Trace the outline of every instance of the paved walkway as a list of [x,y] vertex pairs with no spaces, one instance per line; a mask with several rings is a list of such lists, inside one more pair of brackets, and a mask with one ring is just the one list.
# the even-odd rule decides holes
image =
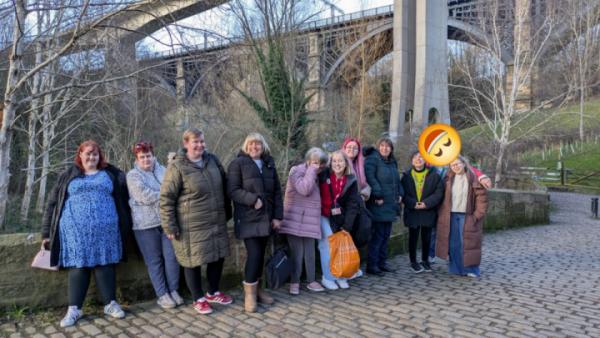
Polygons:
[[351,289],[317,294],[304,292],[299,296],[288,296],[283,288],[275,293],[277,304],[269,308],[261,308],[258,314],[243,313],[243,302],[239,291],[233,293],[237,302],[227,307],[216,307],[216,312],[209,316],[197,315],[189,306],[167,311],[160,309],[152,302],[130,306],[125,320],[106,319],[101,316],[87,316],[74,327],[62,330],[56,325],[58,319],[29,318],[17,328],[11,323],[0,326],[0,334],[12,337],[26,336],[71,337],[95,336],[100,337],[204,336],[315,337],[407,337],[411,336],[512,337],[523,336],[548,337],[600,337],[600,262],[598,251],[600,240],[600,221],[589,219],[589,196],[561,193],[552,194],[553,210],[550,225],[533,227],[490,234],[485,237],[481,280],[447,275],[445,264],[435,264],[433,273],[415,275],[408,270],[408,259],[406,255],[396,257],[392,262],[400,270],[384,277],[364,277],[352,282]]

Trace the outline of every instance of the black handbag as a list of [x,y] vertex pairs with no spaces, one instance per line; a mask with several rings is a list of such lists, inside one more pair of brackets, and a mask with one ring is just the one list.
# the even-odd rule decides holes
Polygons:
[[290,278],[292,270],[292,262],[289,260],[286,248],[282,246],[274,250],[273,253],[269,259],[266,264],[266,271],[265,271],[267,287],[270,289],[276,289],[286,283]]
[[371,233],[372,224],[371,215],[369,211],[366,207],[364,202],[361,198],[360,204],[359,213],[356,218],[351,232],[350,233],[353,239],[354,243],[357,248],[361,248],[368,244],[371,238],[372,231]]

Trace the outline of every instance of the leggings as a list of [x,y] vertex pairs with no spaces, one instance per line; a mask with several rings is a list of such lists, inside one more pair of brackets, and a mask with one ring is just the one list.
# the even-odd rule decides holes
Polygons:
[[245,279],[244,279],[246,283],[255,283],[262,276],[263,270],[265,251],[268,242],[269,236],[263,237],[256,237],[248,238],[244,239],[245,246],[247,251],[247,257],[245,267]]
[[87,293],[90,282],[90,278],[93,270],[95,278],[96,285],[102,297],[102,300],[105,305],[116,299],[116,284],[115,265],[110,263],[109,265],[79,268],[70,268],[68,272],[68,300],[70,306],[77,306],[78,310],[82,308],[85,297]]
[[416,258],[417,244],[420,231],[421,237],[421,257],[423,262],[428,262],[429,258],[429,251],[431,239],[432,227],[419,226],[421,227],[409,227],[409,254],[411,263],[416,263]]
[[[195,302],[196,301],[204,296],[201,279],[201,266],[191,267],[193,268],[184,267],[184,272],[185,280]],[[209,286],[208,293],[213,294],[218,291],[223,268],[224,258],[222,258],[217,261],[209,263],[208,262],[206,272]]]

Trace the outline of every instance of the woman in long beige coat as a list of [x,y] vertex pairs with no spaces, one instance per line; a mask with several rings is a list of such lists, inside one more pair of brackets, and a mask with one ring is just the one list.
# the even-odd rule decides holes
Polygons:
[[438,213],[436,247],[436,256],[449,261],[449,273],[472,277],[479,277],[480,273],[479,267],[481,260],[482,236],[483,219],[486,213],[488,203],[486,190],[477,179],[476,175],[470,170],[467,162],[462,156],[450,164],[450,170],[444,179],[445,189],[444,199]]
[[[160,190],[160,210],[162,226],[168,238],[172,241],[176,257],[180,265],[184,267],[185,279],[194,301],[193,306],[198,313],[207,314],[213,312],[209,303],[230,304],[233,298],[219,291],[219,285],[223,268],[224,258],[229,255],[230,250],[226,223],[231,213],[231,203],[225,194],[226,178],[224,170],[218,158],[205,150],[204,135],[200,130],[193,128],[186,131],[183,136],[183,149],[168,167]],[[202,290],[201,277],[201,267],[205,263],[207,267],[208,292],[204,294]]]

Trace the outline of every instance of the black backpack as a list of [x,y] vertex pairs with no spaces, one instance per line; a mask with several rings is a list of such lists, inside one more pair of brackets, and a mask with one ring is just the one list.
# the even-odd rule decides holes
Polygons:
[[371,230],[372,226],[371,215],[369,211],[366,207],[364,202],[361,198],[360,204],[359,213],[356,217],[353,227],[350,233],[353,239],[354,243],[357,248],[361,248],[368,244],[371,238]]
[[266,264],[266,272],[265,270],[267,287],[270,289],[277,289],[289,280],[291,275],[292,267],[292,263],[289,259],[285,247],[280,247],[273,252],[273,253]]

